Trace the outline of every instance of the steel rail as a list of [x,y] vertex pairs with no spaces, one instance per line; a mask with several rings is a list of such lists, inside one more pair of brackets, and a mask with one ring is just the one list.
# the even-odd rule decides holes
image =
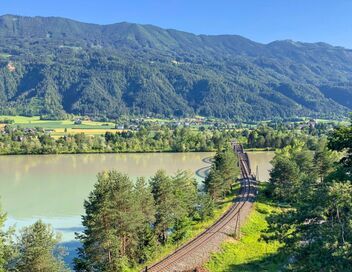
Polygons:
[[[236,202],[226,213],[219,218],[217,222],[197,236],[185,244],[162,260],[153,265],[145,270],[143,271],[158,272],[166,272],[172,266],[176,264],[183,258],[191,252],[195,250],[203,245],[211,239],[225,227],[237,216],[236,226],[238,224],[239,216],[241,210],[247,202],[251,197],[252,186],[250,169],[249,164],[249,159],[247,155],[245,157],[242,145],[235,144],[233,147],[238,156],[239,160],[239,164],[244,183],[244,185],[242,185],[241,192],[239,195],[240,201]],[[244,201],[240,199],[244,197]]]

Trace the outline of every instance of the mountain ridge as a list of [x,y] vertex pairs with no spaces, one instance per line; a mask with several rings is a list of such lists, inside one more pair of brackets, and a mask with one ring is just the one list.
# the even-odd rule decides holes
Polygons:
[[15,19],[19,18],[36,19],[36,18],[43,19],[56,19],[66,21],[70,21],[74,23],[78,23],[82,25],[89,25],[99,27],[109,27],[121,25],[131,25],[138,26],[155,28],[160,30],[171,31],[175,31],[180,33],[189,34],[200,37],[204,36],[205,37],[236,37],[244,39],[250,41],[259,45],[269,45],[275,43],[288,43],[295,44],[316,45],[321,45],[347,50],[352,50],[352,48],[348,48],[340,45],[333,45],[322,41],[312,42],[296,41],[288,38],[280,40],[274,40],[270,42],[266,43],[255,41],[240,35],[223,33],[224,34],[204,34],[206,33],[195,34],[191,32],[183,30],[179,30],[174,28],[165,28],[155,25],[147,23],[136,23],[125,21],[118,22],[114,23],[102,24],[97,23],[85,22],[74,19],[57,16],[24,16],[12,14],[4,14],[0,15],[0,19],[7,17],[11,19],[15,18]]
[[[238,35],[198,35],[172,29],[164,29],[156,26],[122,23],[103,25],[84,23],[59,17],[28,17],[5,15],[0,18],[0,113],[56,115],[63,113],[85,114],[95,116],[116,117],[121,114],[136,114],[162,116],[187,116],[196,114],[242,120],[264,119],[276,117],[308,116],[327,117],[343,116],[351,110],[352,92],[352,50],[323,43],[304,43],[287,40],[261,44]],[[15,70],[9,71],[9,62],[13,63]]]

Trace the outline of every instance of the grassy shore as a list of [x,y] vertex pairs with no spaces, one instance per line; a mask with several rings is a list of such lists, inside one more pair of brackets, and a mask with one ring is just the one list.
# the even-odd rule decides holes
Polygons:
[[[280,246],[279,242],[275,241],[270,243],[267,243],[261,239],[261,235],[267,228],[268,224],[266,220],[267,216],[273,213],[280,212],[280,208],[272,203],[261,194],[260,194],[246,223],[241,229],[241,238],[239,241],[230,239],[222,245],[222,249],[220,252],[213,254],[209,261],[204,267],[210,272],[228,272],[232,271],[236,272],[243,271],[249,272],[266,271],[279,271],[285,261],[283,256],[278,253]],[[265,185],[262,185],[261,192]]]

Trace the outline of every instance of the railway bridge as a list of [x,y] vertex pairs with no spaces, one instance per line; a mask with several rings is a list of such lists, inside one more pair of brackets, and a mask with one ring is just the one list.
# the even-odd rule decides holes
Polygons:
[[160,261],[151,266],[146,268],[144,271],[153,272],[173,272],[192,271],[198,267],[201,267],[208,259],[211,253],[219,250],[222,242],[230,236],[236,235],[237,238],[240,233],[240,227],[251,210],[257,192],[256,185],[256,179],[252,174],[248,154],[244,151],[243,146],[235,141],[234,140],[231,144],[234,151],[238,157],[238,161],[241,173],[241,177],[239,180],[241,187],[239,194],[234,201],[234,203],[221,218],[211,226],[200,234]]

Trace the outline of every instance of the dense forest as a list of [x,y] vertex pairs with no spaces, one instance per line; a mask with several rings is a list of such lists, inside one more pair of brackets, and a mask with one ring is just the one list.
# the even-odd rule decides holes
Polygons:
[[351,50],[320,43],[311,44],[289,41],[277,41],[266,45],[254,42],[239,36],[222,35],[218,36],[196,35],[179,31],[162,29],[154,26],[123,23],[102,26],[82,23],[62,18],[25,17],[6,15],[0,17],[0,114],[44,115],[50,118],[59,118],[65,113],[114,118],[122,114],[160,116],[185,116],[200,115],[241,120],[257,120],[270,119],[276,116],[284,117],[303,116],[337,118],[346,114],[352,107],[352,89],[351,80],[352,54]]
[[267,193],[277,203],[283,207],[283,212],[279,214],[274,214],[269,217],[269,228],[264,238],[270,240],[278,240],[282,243],[281,254],[290,258],[286,260],[285,270],[292,271],[350,271],[352,263],[351,253],[352,229],[352,186],[351,182],[352,164],[352,124],[348,127],[341,127],[335,130],[330,136],[328,142],[322,142],[313,154],[301,143],[297,142],[278,151],[273,161],[273,168],[271,172],[270,185]]

